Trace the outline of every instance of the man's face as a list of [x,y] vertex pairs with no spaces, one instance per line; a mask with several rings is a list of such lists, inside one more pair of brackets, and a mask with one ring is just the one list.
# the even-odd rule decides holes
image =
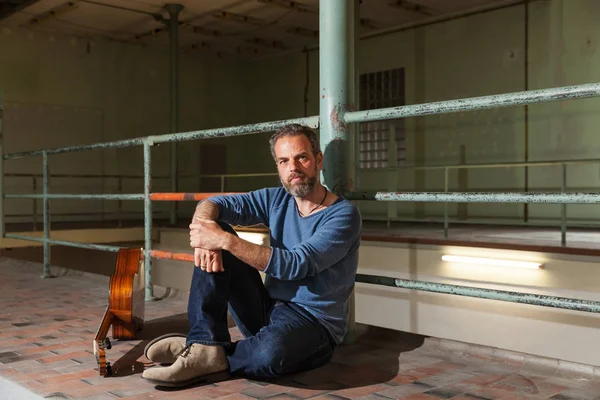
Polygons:
[[286,191],[295,197],[303,198],[311,193],[319,178],[319,172],[322,167],[322,153],[318,153],[316,157],[312,152],[311,144],[307,137],[303,135],[289,137],[283,137],[277,140],[274,147],[277,165],[280,179]]

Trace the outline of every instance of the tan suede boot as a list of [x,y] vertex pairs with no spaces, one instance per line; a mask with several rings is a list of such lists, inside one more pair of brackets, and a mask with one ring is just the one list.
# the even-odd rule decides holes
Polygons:
[[154,367],[144,371],[141,377],[159,386],[174,387],[183,387],[195,384],[204,383],[211,383],[229,379],[229,367],[223,346],[211,346],[200,344],[192,344],[183,351],[172,365],[167,367]]
[[175,333],[163,335],[154,339],[147,344],[144,350],[144,356],[155,363],[166,364],[171,364],[175,362],[179,354],[185,349],[186,343],[186,335]]

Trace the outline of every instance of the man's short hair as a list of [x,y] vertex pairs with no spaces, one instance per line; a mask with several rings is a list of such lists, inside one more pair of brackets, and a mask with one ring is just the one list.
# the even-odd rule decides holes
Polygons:
[[271,153],[276,162],[275,145],[278,139],[285,137],[291,137],[303,135],[307,137],[307,138],[311,144],[312,151],[315,156],[321,152],[319,139],[316,133],[310,128],[306,126],[298,124],[290,124],[281,128],[271,137],[269,141]]

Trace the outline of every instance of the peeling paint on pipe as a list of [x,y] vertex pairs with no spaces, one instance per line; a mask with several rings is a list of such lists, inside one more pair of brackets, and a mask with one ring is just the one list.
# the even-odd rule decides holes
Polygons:
[[438,192],[348,192],[343,196],[349,200],[397,201],[406,202],[441,202],[464,203],[537,203],[560,204],[595,204],[600,203],[600,193],[516,193],[454,192],[450,193]]
[[43,198],[52,199],[93,199],[116,200],[144,200],[144,194],[45,194],[6,194],[3,198],[10,199],[45,199]]
[[213,197],[221,195],[226,195],[239,194],[235,192],[208,192],[206,193],[154,193],[150,194],[150,200],[157,201],[199,201],[207,199]]
[[194,255],[186,253],[178,253],[160,250],[151,250],[149,253],[151,257],[161,259],[169,259],[173,260],[189,262],[194,263]]
[[502,94],[453,100],[371,110],[348,112],[343,114],[344,122],[351,123],[384,120],[447,113],[497,108],[545,102],[578,99],[600,96],[600,83],[580,85]]
[[58,245],[81,248],[86,249],[98,250],[112,252],[118,252],[120,248],[116,246],[102,245],[86,243],[67,241],[48,239],[46,240],[43,238],[14,234],[8,233],[4,236],[7,238],[30,241],[39,242],[43,243],[47,241],[50,245]]
[[356,282],[387,286],[438,293],[450,294],[462,296],[533,305],[596,313],[600,313],[600,302],[543,295],[528,293],[523,293],[454,285],[422,281],[414,281],[389,277],[359,274],[356,275]]
[[230,127],[212,129],[154,136],[117,141],[78,146],[74,146],[61,148],[14,153],[3,155],[4,159],[13,159],[36,156],[41,156],[45,150],[48,155],[90,150],[96,150],[112,148],[118,148],[142,146],[147,139],[151,145],[166,142],[184,141],[209,138],[226,137],[247,134],[274,131],[286,125],[294,123],[302,124],[314,128],[319,128],[319,116],[308,117],[259,123]]

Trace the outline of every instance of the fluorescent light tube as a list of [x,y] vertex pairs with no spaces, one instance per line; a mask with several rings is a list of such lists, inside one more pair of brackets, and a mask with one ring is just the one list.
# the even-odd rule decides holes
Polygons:
[[482,265],[499,266],[520,268],[535,269],[540,269],[542,265],[541,263],[521,261],[500,259],[494,258],[483,258],[462,256],[448,255],[443,255],[442,258],[443,261],[459,263],[476,264]]

